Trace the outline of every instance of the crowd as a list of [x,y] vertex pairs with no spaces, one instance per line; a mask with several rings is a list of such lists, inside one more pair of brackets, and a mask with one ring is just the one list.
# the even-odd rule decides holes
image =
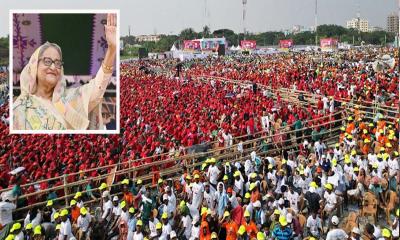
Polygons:
[[[398,106],[398,73],[392,69],[377,74],[371,67],[372,52],[350,51],[335,55],[301,53],[265,56],[210,58],[186,62],[182,74],[175,76],[174,61],[162,60],[121,64],[121,135],[8,135],[7,121],[0,122],[0,188],[13,187],[11,191],[2,193],[0,222],[11,239],[41,239],[54,237],[58,239],[87,239],[91,234],[93,239],[110,238],[117,236],[121,239],[304,239],[344,239],[348,237],[372,239],[388,235],[398,237],[399,216],[397,211],[399,175],[398,139],[399,123],[391,119],[400,117],[394,113],[374,113],[350,115],[342,130],[336,148],[329,148],[324,140],[326,130],[333,119],[331,115],[343,109],[338,100],[351,101],[356,104],[370,106],[369,101],[379,101],[382,106]],[[187,154],[189,150],[206,143],[213,143],[209,147],[228,147],[244,141],[300,129],[306,129],[296,132],[297,144],[291,151],[281,151],[281,158],[273,158],[265,153],[274,148],[279,150],[291,144],[285,134],[259,142],[263,151],[252,153],[245,162],[224,163],[219,159],[209,158],[201,169],[187,169],[178,182],[160,178],[154,184],[144,185],[138,173],[134,179],[120,176],[115,179],[122,187],[111,187],[92,181],[91,178],[107,173],[110,169],[94,170],[77,175],[68,175],[66,181],[70,183],[86,177],[88,182],[84,189],[77,189],[74,199],[68,202],[69,208],[62,209],[55,198],[66,193],[60,190],[25,198],[19,196],[62,185],[63,179],[42,182],[23,189],[23,184],[122,162],[127,169],[129,159],[135,160],[129,166],[137,166]],[[340,219],[344,208],[354,206],[353,202],[365,205],[357,207],[367,214],[376,208],[374,219],[388,221],[384,228],[376,223],[358,227],[358,219],[353,220],[355,227],[345,230]],[[264,90],[263,86],[301,90],[317,95],[316,104],[310,104],[299,97],[301,105]],[[16,208],[34,204],[48,199],[46,207],[32,207],[23,222],[13,223],[11,212]],[[252,81],[252,87],[216,81],[199,82],[196,77],[205,75]],[[100,208],[84,204],[82,200],[101,199]],[[0,115],[7,117],[8,105],[2,105]],[[154,173],[172,165],[151,167]],[[26,169],[10,174],[12,169]],[[393,222],[390,213],[397,215]]]
[[[264,156],[253,153],[244,161],[224,162],[213,157],[206,159],[201,169],[183,169],[184,173],[175,180],[159,178],[147,185],[140,177],[130,178],[126,175],[116,186],[108,186],[104,182],[92,189],[90,193],[101,198],[99,208],[83,203],[89,197],[79,191],[75,193],[67,208],[63,208],[53,200],[48,200],[45,207],[32,207],[23,222],[12,223],[13,219],[11,213],[17,207],[10,200],[11,195],[2,194],[3,205],[8,205],[9,210],[1,215],[2,224],[9,227],[8,239],[118,239],[231,239],[276,239],[280,240],[297,239],[399,239],[399,186],[400,180],[398,144],[399,123],[388,122],[384,116],[379,116],[377,121],[366,119],[354,120],[355,116],[351,114],[343,123],[338,141],[333,147],[327,147],[321,144],[308,144],[305,139],[301,144],[309,150],[310,154],[288,154],[287,158]],[[349,210],[344,219],[345,210]]]

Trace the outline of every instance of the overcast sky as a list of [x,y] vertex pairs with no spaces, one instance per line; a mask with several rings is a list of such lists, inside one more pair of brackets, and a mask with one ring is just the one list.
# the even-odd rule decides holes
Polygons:
[[[211,31],[221,28],[229,28],[241,33],[243,29],[242,16],[242,0],[28,0],[0,0],[0,36],[6,36],[8,32],[8,15],[10,9],[120,9],[121,17],[121,35],[128,35],[128,26],[131,26],[131,34],[136,35],[157,33],[174,34],[179,33],[183,28],[192,27],[199,32],[205,24],[210,25]],[[247,15],[246,22],[247,30],[251,32],[260,32],[273,30],[290,29],[295,25],[301,25],[309,27],[314,25],[314,8],[315,0],[247,0]],[[347,20],[355,16],[360,8],[361,17],[369,20],[370,25],[386,28],[386,18],[389,13],[397,11],[397,0],[318,0],[318,24],[336,24],[344,26]]]

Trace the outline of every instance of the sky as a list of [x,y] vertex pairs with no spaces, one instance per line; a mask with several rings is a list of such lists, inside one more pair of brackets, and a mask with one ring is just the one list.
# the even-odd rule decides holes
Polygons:
[[[204,25],[208,25],[212,31],[222,28],[228,28],[238,32],[243,32],[242,9],[242,0],[0,0],[0,37],[7,36],[9,31],[9,9],[120,9],[121,18],[120,32],[122,36],[128,35],[129,25],[131,35],[160,34],[178,34],[182,29],[190,27],[197,31],[201,31]],[[292,29],[293,25],[301,25],[309,28],[314,25],[315,0],[247,0],[246,29],[250,32],[262,32],[276,30]],[[358,8],[362,18],[368,19],[370,25],[386,28],[386,18],[388,14],[398,11],[398,0],[318,0],[318,24],[335,24],[345,26],[347,20],[357,16]]]

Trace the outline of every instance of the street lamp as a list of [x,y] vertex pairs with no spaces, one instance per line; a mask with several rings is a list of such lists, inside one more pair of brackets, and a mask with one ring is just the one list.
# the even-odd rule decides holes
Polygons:
[[246,8],[247,0],[242,0],[243,8],[243,12],[242,16],[243,26],[244,40],[246,40],[246,22],[245,24],[246,16]]

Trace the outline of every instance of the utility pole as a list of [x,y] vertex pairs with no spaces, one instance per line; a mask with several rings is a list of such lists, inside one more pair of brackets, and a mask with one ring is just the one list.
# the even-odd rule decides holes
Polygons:
[[128,29],[128,36],[131,36],[130,30],[131,26],[129,24]]
[[314,18],[315,22],[314,21],[315,29],[315,45],[318,46],[318,42],[317,27],[317,7],[318,9],[317,4],[317,0],[315,0],[315,20]]
[[247,0],[242,0],[243,8],[243,12],[242,16],[243,26],[244,40],[246,40],[246,8]]

